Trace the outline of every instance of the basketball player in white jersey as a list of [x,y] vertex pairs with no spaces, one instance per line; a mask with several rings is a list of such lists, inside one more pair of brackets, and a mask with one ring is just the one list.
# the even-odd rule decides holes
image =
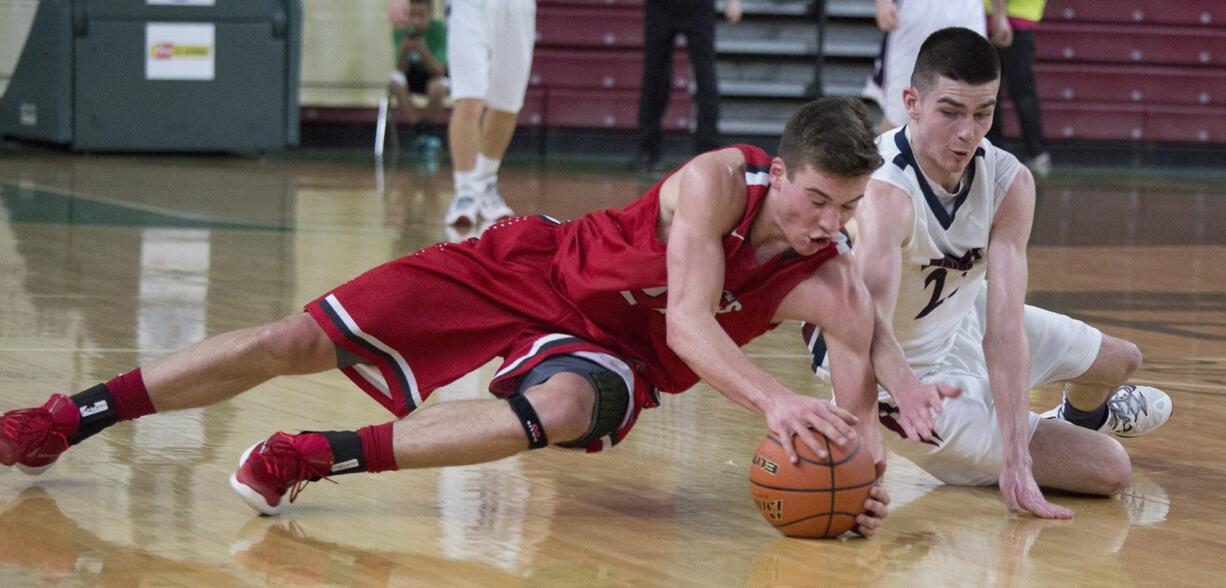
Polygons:
[[[999,82],[999,62],[990,41],[966,28],[945,28],[930,35],[919,51],[910,87],[903,92],[908,124],[877,137],[885,164],[874,174],[858,212],[854,256],[887,327],[892,329],[912,369],[925,381],[947,381],[963,389],[959,398],[880,395],[879,409],[888,447],[948,484],[998,486],[1010,511],[1023,509],[1045,518],[1070,518],[1073,511],[1046,502],[1038,487],[1100,495],[1114,494],[1130,484],[1131,461],[1120,443],[1106,433],[1133,437],[1163,425],[1171,413],[1171,398],[1154,388],[1121,384],[1140,366],[1141,354],[1134,344],[1106,335],[1080,321],[1024,304],[1027,280],[1026,248],[1034,212],[1035,192],[1032,174],[1013,156],[983,139],[991,124]],[[1065,403],[1041,416],[1028,411],[1027,391],[1035,385],[1065,380]],[[819,334],[806,331],[818,373],[825,362],[824,344]]]

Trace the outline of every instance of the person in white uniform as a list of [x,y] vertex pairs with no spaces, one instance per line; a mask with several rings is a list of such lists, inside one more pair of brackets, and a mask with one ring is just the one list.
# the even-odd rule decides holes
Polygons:
[[[966,28],[946,28],[933,33],[920,48],[910,87],[903,92],[909,124],[877,137],[885,164],[875,172],[856,214],[853,255],[883,319],[877,328],[891,328],[911,368],[926,382],[942,381],[961,388],[962,395],[942,401],[935,393],[878,397],[887,446],[944,482],[957,485],[998,485],[1010,511],[1023,509],[1045,518],[1070,518],[1073,511],[1047,502],[1038,487],[1107,496],[1130,485],[1131,462],[1121,444],[1107,433],[1127,437],[1149,432],[1165,423],[1172,411],[1171,398],[1156,388],[1121,384],[1141,365],[1141,353],[1134,344],[1105,334],[1078,320],[1024,304],[1027,281],[1026,247],[1032,223],[1036,191],[1031,173],[1012,155],[984,140],[993,118],[1000,72],[995,48],[982,36]],[[1066,381],[1064,403],[1041,416],[1027,410],[1027,391],[1037,384]],[[819,375],[827,360],[821,334],[806,326],[805,334]]]
[[[889,129],[907,123],[907,113],[903,103],[902,91],[910,85],[910,78],[920,46],[929,35],[938,29],[955,26],[968,28],[982,35],[986,35],[986,19],[983,0],[876,0],[876,21],[880,29],[888,33],[884,49],[884,72],[882,90],[884,99],[882,129]],[[994,34],[1006,34],[1009,24],[1005,18],[1003,23],[994,22]],[[995,14],[1004,14],[1004,0],[992,0]]]
[[448,48],[451,96],[454,105],[449,126],[449,146],[452,160],[455,194],[445,218],[445,224],[478,224],[480,218],[494,222],[514,214],[497,190],[497,175],[502,158],[512,138],[528,84],[535,41],[535,0],[450,0],[448,11]]

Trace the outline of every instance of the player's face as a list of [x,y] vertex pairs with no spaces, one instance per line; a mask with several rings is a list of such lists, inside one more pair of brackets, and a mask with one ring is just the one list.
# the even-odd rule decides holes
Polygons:
[[999,84],[998,80],[987,84],[973,85],[938,76],[935,86],[921,94],[911,87],[904,91],[904,99],[910,119],[912,143],[918,152],[922,165],[937,167],[927,173],[941,172],[959,178],[973,158],[975,151],[991,126]]
[[782,160],[777,157],[771,165],[772,186],[779,191],[783,205],[777,221],[791,248],[801,255],[811,255],[828,245],[833,237],[851,218],[865,191],[869,176],[846,177],[820,172],[809,164],[796,171],[789,180]]
[[416,31],[423,31],[428,27],[432,14],[432,7],[430,3],[414,2],[410,6],[410,10],[409,25]]

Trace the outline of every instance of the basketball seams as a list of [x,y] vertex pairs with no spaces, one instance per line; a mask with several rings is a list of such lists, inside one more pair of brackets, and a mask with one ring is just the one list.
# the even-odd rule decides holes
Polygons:
[[[805,445],[796,447],[812,458],[801,457],[796,464],[788,462],[779,436],[770,433],[762,439],[752,461],[749,474],[750,490],[759,511],[771,526],[787,536],[809,538],[834,537],[854,528],[856,517],[863,511],[861,502],[878,479],[868,453],[858,438],[846,454],[825,435],[815,432],[821,442],[818,451],[841,459],[821,462]],[[840,475],[833,470],[840,467],[852,469]],[[839,486],[843,481],[851,481],[846,487]],[[820,468],[830,468],[827,473]]]
[[[803,462],[819,466],[828,467],[838,466],[852,461],[858,454],[861,449],[861,444],[857,441],[852,450],[845,455],[844,458],[836,461],[819,461],[807,458],[798,454],[798,459]],[[782,443],[772,432],[767,438],[782,448]],[[827,449],[828,455],[833,456],[828,439],[827,440]]]

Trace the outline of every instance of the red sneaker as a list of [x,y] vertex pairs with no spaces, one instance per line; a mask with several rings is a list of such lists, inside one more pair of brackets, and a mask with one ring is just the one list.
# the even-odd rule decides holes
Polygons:
[[69,446],[68,438],[75,434],[81,421],[78,408],[69,397],[62,394],[54,394],[42,407],[9,411],[0,417],[0,464],[6,468],[15,465],[26,474],[39,475],[46,471]]
[[279,431],[268,439],[249,448],[240,457],[238,470],[230,477],[230,484],[252,508],[264,515],[277,515],[282,505],[282,497],[289,491],[289,502],[293,502],[308,482],[316,481],[327,476],[333,463],[333,454],[325,438],[317,433],[291,435]]

